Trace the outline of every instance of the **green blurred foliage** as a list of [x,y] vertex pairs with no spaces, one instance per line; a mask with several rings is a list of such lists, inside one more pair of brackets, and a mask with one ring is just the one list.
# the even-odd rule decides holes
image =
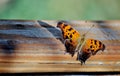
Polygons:
[[69,20],[111,20],[120,19],[120,14],[119,16],[120,8],[120,0],[7,0],[9,1],[0,6],[0,19],[24,19],[35,20],[33,19],[40,20],[62,20],[60,19]]

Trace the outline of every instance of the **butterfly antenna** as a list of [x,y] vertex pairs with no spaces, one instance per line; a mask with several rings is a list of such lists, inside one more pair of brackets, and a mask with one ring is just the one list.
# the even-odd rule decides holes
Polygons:
[[82,35],[84,36],[96,25],[92,25],[89,30],[85,33]]

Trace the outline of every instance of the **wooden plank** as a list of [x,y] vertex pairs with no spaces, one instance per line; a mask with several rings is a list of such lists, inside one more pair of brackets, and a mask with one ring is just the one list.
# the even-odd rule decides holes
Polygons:
[[[76,54],[73,58],[68,54],[64,54],[65,47],[64,46],[60,39],[61,37],[61,32],[56,26],[58,21],[34,20],[0,20],[0,73],[10,73],[37,72],[116,72],[116,71],[120,72],[120,45],[120,21],[66,21],[71,24],[72,24],[72,28],[73,27],[81,33],[79,34],[83,34],[93,25],[95,25],[89,33],[88,35],[87,33],[87,38],[90,38],[97,39],[103,42],[106,46],[106,48],[104,52],[100,52],[96,55],[87,60],[86,64],[81,66],[79,61],[76,61]],[[11,43],[13,44],[9,44],[9,42]]]

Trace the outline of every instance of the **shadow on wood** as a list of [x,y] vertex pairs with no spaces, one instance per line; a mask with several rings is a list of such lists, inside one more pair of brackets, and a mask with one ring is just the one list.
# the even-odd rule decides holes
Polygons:
[[[63,43],[62,39],[62,35],[60,30],[56,29],[57,28],[47,23],[42,21],[38,21],[39,24],[43,27],[47,29],[51,34],[58,39]],[[56,24],[56,26],[57,26],[57,25]],[[57,37],[58,37],[59,38],[57,38]]]
[[1,42],[0,43],[0,48],[3,52],[3,53],[7,54],[11,54],[15,52],[15,50],[17,47],[17,42],[13,40],[9,40]]

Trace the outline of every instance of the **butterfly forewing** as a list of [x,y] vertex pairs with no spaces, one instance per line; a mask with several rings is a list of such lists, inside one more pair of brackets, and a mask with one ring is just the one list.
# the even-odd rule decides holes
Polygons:
[[60,21],[57,25],[57,27],[59,27],[61,29],[62,33],[64,39],[70,39],[74,41],[76,41],[80,36],[79,32],[72,28],[69,24],[61,22]]
[[61,29],[64,41],[64,42],[66,49],[66,53],[67,51],[70,55],[71,53],[71,56],[74,56],[75,49],[78,43],[78,38],[79,40],[80,36],[79,32],[74,29],[68,24],[63,22],[59,22],[57,25],[57,27],[59,27]]
[[[85,63],[85,62],[91,55],[95,55],[97,52],[101,50],[104,51],[105,47],[105,45],[99,41],[97,40],[92,39],[89,39],[85,40],[85,42],[82,47],[83,48],[79,49],[79,53],[77,55],[77,60],[78,60]],[[82,64],[82,63],[81,62],[81,64]]]

